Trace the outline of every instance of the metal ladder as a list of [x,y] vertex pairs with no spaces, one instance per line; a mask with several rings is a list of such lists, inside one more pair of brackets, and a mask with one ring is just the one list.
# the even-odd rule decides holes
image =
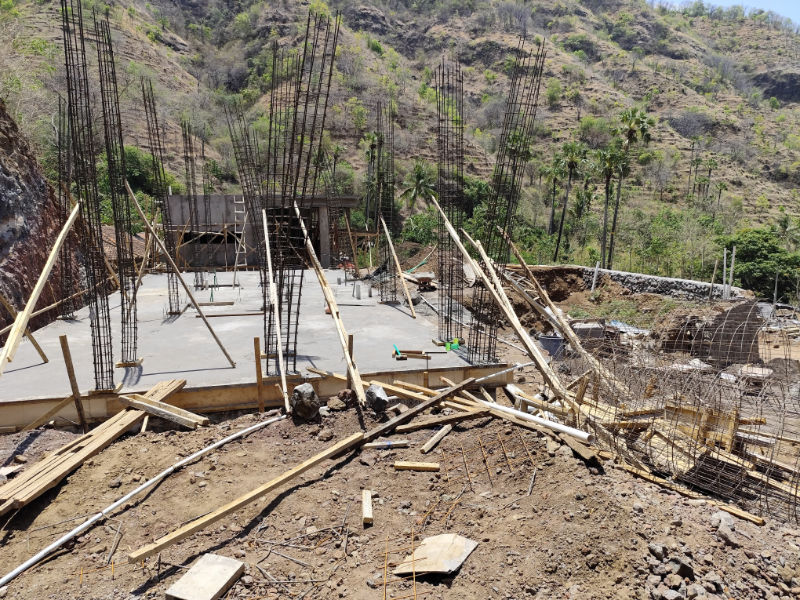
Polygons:
[[247,249],[245,232],[246,228],[247,212],[245,206],[245,200],[243,196],[240,197],[234,196],[233,202],[234,208],[234,235],[236,239],[236,243],[235,260],[233,272],[233,287],[237,287],[237,272],[240,267],[247,267]]

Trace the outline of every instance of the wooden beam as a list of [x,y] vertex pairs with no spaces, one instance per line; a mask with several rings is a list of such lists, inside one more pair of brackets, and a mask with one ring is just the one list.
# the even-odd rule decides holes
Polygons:
[[362,492],[362,524],[365,526],[374,524],[373,523],[372,491],[365,488]]
[[366,407],[366,397],[362,384],[362,380],[354,361],[348,351],[348,335],[341,318],[335,296],[328,283],[318,259],[298,206],[294,200],[294,209],[303,233],[306,248],[310,261],[321,286],[328,308],[336,326],[340,344],[344,354],[350,379],[359,402],[362,407]]
[[410,294],[405,280],[402,276],[402,269],[391,239],[391,236],[389,231],[382,216],[380,216],[380,220],[386,239],[389,248],[397,271],[397,275],[401,282],[409,307],[412,317],[416,319],[416,314]]
[[356,274],[359,273],[356,244],[353,237],[351,230],[349,215],[349,208],[345,212],[345,221],[348,235],[351,247],[353,254],[352,259]]
[[323,461],[357,445],[364,439],[364,434],[360,432],[349,436],[264,484],[237,498],[206,515],[202,516],[153,542],[129,554],[127,559],[131,563],[136,563],[163,550],[173,544],[235,512],[247,505],[295,478]]
[[131,201],[134,205],[145,225],[163,253],[169,265],[172,269],[186,292],[192,304],[202,319],[217,344],[225,356],[231,366],[235,368],[236,364],[230,356],[208,321],[188,285],[187,285],[174,261],[166,249],[163,242],[156,236],[155,231],[150,223],[147,219],[144,212],[126,180],[125,186]]
[[[270,303],[274,322],[277,340],[278,367],[281,380],[281,389],[284,401],[284,407],[287,414],[291,413],[283,354],[283,344],[281,333],[279,306],[277,292],[277,287],[275,281],[271,256],[268,222],[266,215],[266,211],[262,209],[262,215],[265,243],[266,257],[268,269]],[[260,370],[260,359],[259,361],[259,372]]]
[[210,419],[195,414],[180,408],[158,401],[150,399],[145,396],[137,394],[121,395],[119,398],[120,402],[127,406],[173,422],[191,429],[195,429],[200,425],[207,425]]
[[66,240],[68,234],[80,211],[80,203],[77,203],[67,219],[52,248],[34,288],[22,312],[17,315],[0,357],[0,375],[2,375],[7,363],[13,360],[23,334],[28,327],[31,316],[59,254],[61,248]]
[[82,404],[81,397],[74,370],[74,366],[72,361],[70,349],[66,335],[60,335],[59,339],[69,380],[74,401],[81,425],[85,434],[88,430],[88,425]]
[[422,446],[420,450],[424,454],[430,452],[452,429],[452,425],[448,424],[443,427]]
[[[46,363],[50,361],[39,344],[34,337],[30,327],[25,327],[24,336],[27,337],[36,350],[43,362]],[[13,319],[16,319],[18,313],[11,303],[6,298],[4,295],[0,294],[0,302],[7,310]]]

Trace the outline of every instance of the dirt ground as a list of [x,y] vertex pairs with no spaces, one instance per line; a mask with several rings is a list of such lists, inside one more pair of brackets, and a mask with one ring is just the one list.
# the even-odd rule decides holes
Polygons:
[[[714,507],[643,482],[609,464],[588,465],[548,437],[489,418],[459,424],[430,456],[418,450],[432,432],[426,429],[391,437],[411,440],[410,449],[366,450],[314,468],[283,488],[177,544],[143,564],[127,565],[126,554],[261,484],[360,428],[356,410],[352,408],[325,416],[320,423],[296,423],[286,419],[228,445],[175,474],[58,553],[10,584],[6,598],[159,598],[202,553],[214,552],[245,561],[248,569],[226,598],[383,598],[383,563],[399,563],[412,541],[447,531],[473,538],[479,545],[456,574],[446,577],[419,577],[416,582],[395,581],[387,586],[387,598],[558,598],[774,598],[800,596],[797,586],[800,530],[770,520],[763,528],[734,518],[736,545],[718,535]],[[164,430],[126,436],[86,463],[65,482],[14,516],[3,531],[0,570],[5,573],[81,521],[75,518],[92,514],[182,457],[259,419],[258,415],[243,415],[193,431]],[[77,434],[49,431],[8,436],[2,440],[2,462],[21,452],[32,459]],[[436,460],[447,467],[438,473],[394,471],[394,460]],[[362,527],[360,499],[362,488],[374,490],[374,526]],[[535,389],[535,375],[528,370],[515,376],[522,388]],[[119,527],[121,535],[112,570],[106,563]],[[524,360],[510,348],[503,359]],[[469,468],[469,481],[464,474],[463,457]],[[483,444],[488,457],[484,460],[478,444]],[[535,470],[531,495],[526,494]]]

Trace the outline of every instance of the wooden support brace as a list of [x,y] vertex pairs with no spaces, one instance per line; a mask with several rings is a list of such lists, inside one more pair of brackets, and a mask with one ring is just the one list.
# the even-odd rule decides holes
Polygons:
[[72,361],[71,354],[66,335],[61,335],[59,339],[72,392],[72,397],[74,400],[80,423],[85,434],[88,430],[88,425],[82,404],[81,397],[74,370],[74,366]]
[[394,261],[398,277],[399,277],[408,303],[411,316],[416,319],[416,314],[412,300],[405,280],[402,276],[402,269],[391,239],[391,236],[389,231],[382,216],[381,215],[380,219],[387,243]]
[[330,313],[334,320],[342,350],[345,356],[349,376],[352,381],[353,389],[361,406],[366,407],[366,398],[359,372],[348,350],[348,335],[341,318],[334,294],[328,283],[318,259],[298,206],[295,200],[294,209],[302,230],[309,259],[320,283]]
[[[264,231],[266,256],[268,269],[269,289],[271,307],[277,338],[278,367],[281,379],[281,390],[284,400],[284,407],[287,414],[291,412],[291,408],[289,399],[283,355],[283,342],[281,334],[279,307],[277,292],[277,287],[275,281],[271,257],[271,246],[269,236],[269,228],[265,210],[262,210],[262,222]],[[263,412],[263,407],[260,400],[259,407],[260,412]],[[261,370],[259,361],[258,371]]]
[[61,248],[66,240],[68,234],[80,211],[80,203],[77,203],[67,219],[52,248],[34,288],[23,311],[17,315],[12,329],[0,354],[0,374],[1,376],[8,362],[12,360],[16,352],[23,334],[28,327],[31,316],[59,254]]
[[[24,336],[27,337],[36,350],[43,362],[46,363],[50,361],[39,344],[34,337],[32,332],[29,327],[25,327]],[[0,294],[0,302],[7,310],[13,319],[16,319],[18,313],[11,303],[6,298],[4,295]]]
[[190,301],[201,317],[210,333],[232,367],[235,368],[236,364],[230,356],[203,313],[202,309],[197,302],[191,290],[181,275],[180,271],[161,240],[157,236],[153,227],[150,223],[126,180],[125,185],[130,199],[151,235],[158,245],[169,265],[172,269],[185,290]]

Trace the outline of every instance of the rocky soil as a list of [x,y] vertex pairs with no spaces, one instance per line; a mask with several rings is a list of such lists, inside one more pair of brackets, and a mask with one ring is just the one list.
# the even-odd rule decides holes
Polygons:
[[[734,517],[699,499],[690,499],[635,478],[610,462],[586,464],[566,446],[542,434],[488,418],[458,424],[433,453],[423,456],[418,448],[434,433],[427,429],[391,437],[410,440],[411,448],[362,451],[314,468],[285,487],[141,564],[127,565],[126,554],[233,499],[359,429],[359,413],[334,399],[317,423],[281,421],[225,447],[177,473],[45,562],[12,582],[4,593],[6,598],[81,599],[158,598],[203,553],[214,552],[244,560],[247,570],[226,598],[383,598],[384,563],[400,563],[412,542],[447,531],[478,541],[478,547],[452,576],[416,578],[416,597],[484,599],[705,598],[791,598],[800,596],[800,528],[769,519],[763,528]],[[94,513],[181,457],[258,420],[258,415],[244,415],[193,431],[162,430],[127,436],[93,458],[61,485],[13,517],[3,530],[0,571],[6,572],[80,522],[75,518]],[[0,460],[6,462],[21,453],[34,457],[44,444],[63,443],[71,434],[47,432],[7,436],[0,448]],[[394,460],[437,461],[446,466],[438,474],[393,470]],[[360,500],[362,488],[373,490],[374,526],[362,527]],[[414,584],[391,576],[386,597],[414,597]],[[530,369],[515,376],[519,385],[532,391],[538,383]],[[119,529],[121,537],[111,567],[106,564]],[[461,448],[465,450],[471,479],[464,478]],[[478,442],[486,447],[486,461],[480,456]],[[364,413],[368,428],[375,419]],[[502,441],[509,461],[499,449]]]

